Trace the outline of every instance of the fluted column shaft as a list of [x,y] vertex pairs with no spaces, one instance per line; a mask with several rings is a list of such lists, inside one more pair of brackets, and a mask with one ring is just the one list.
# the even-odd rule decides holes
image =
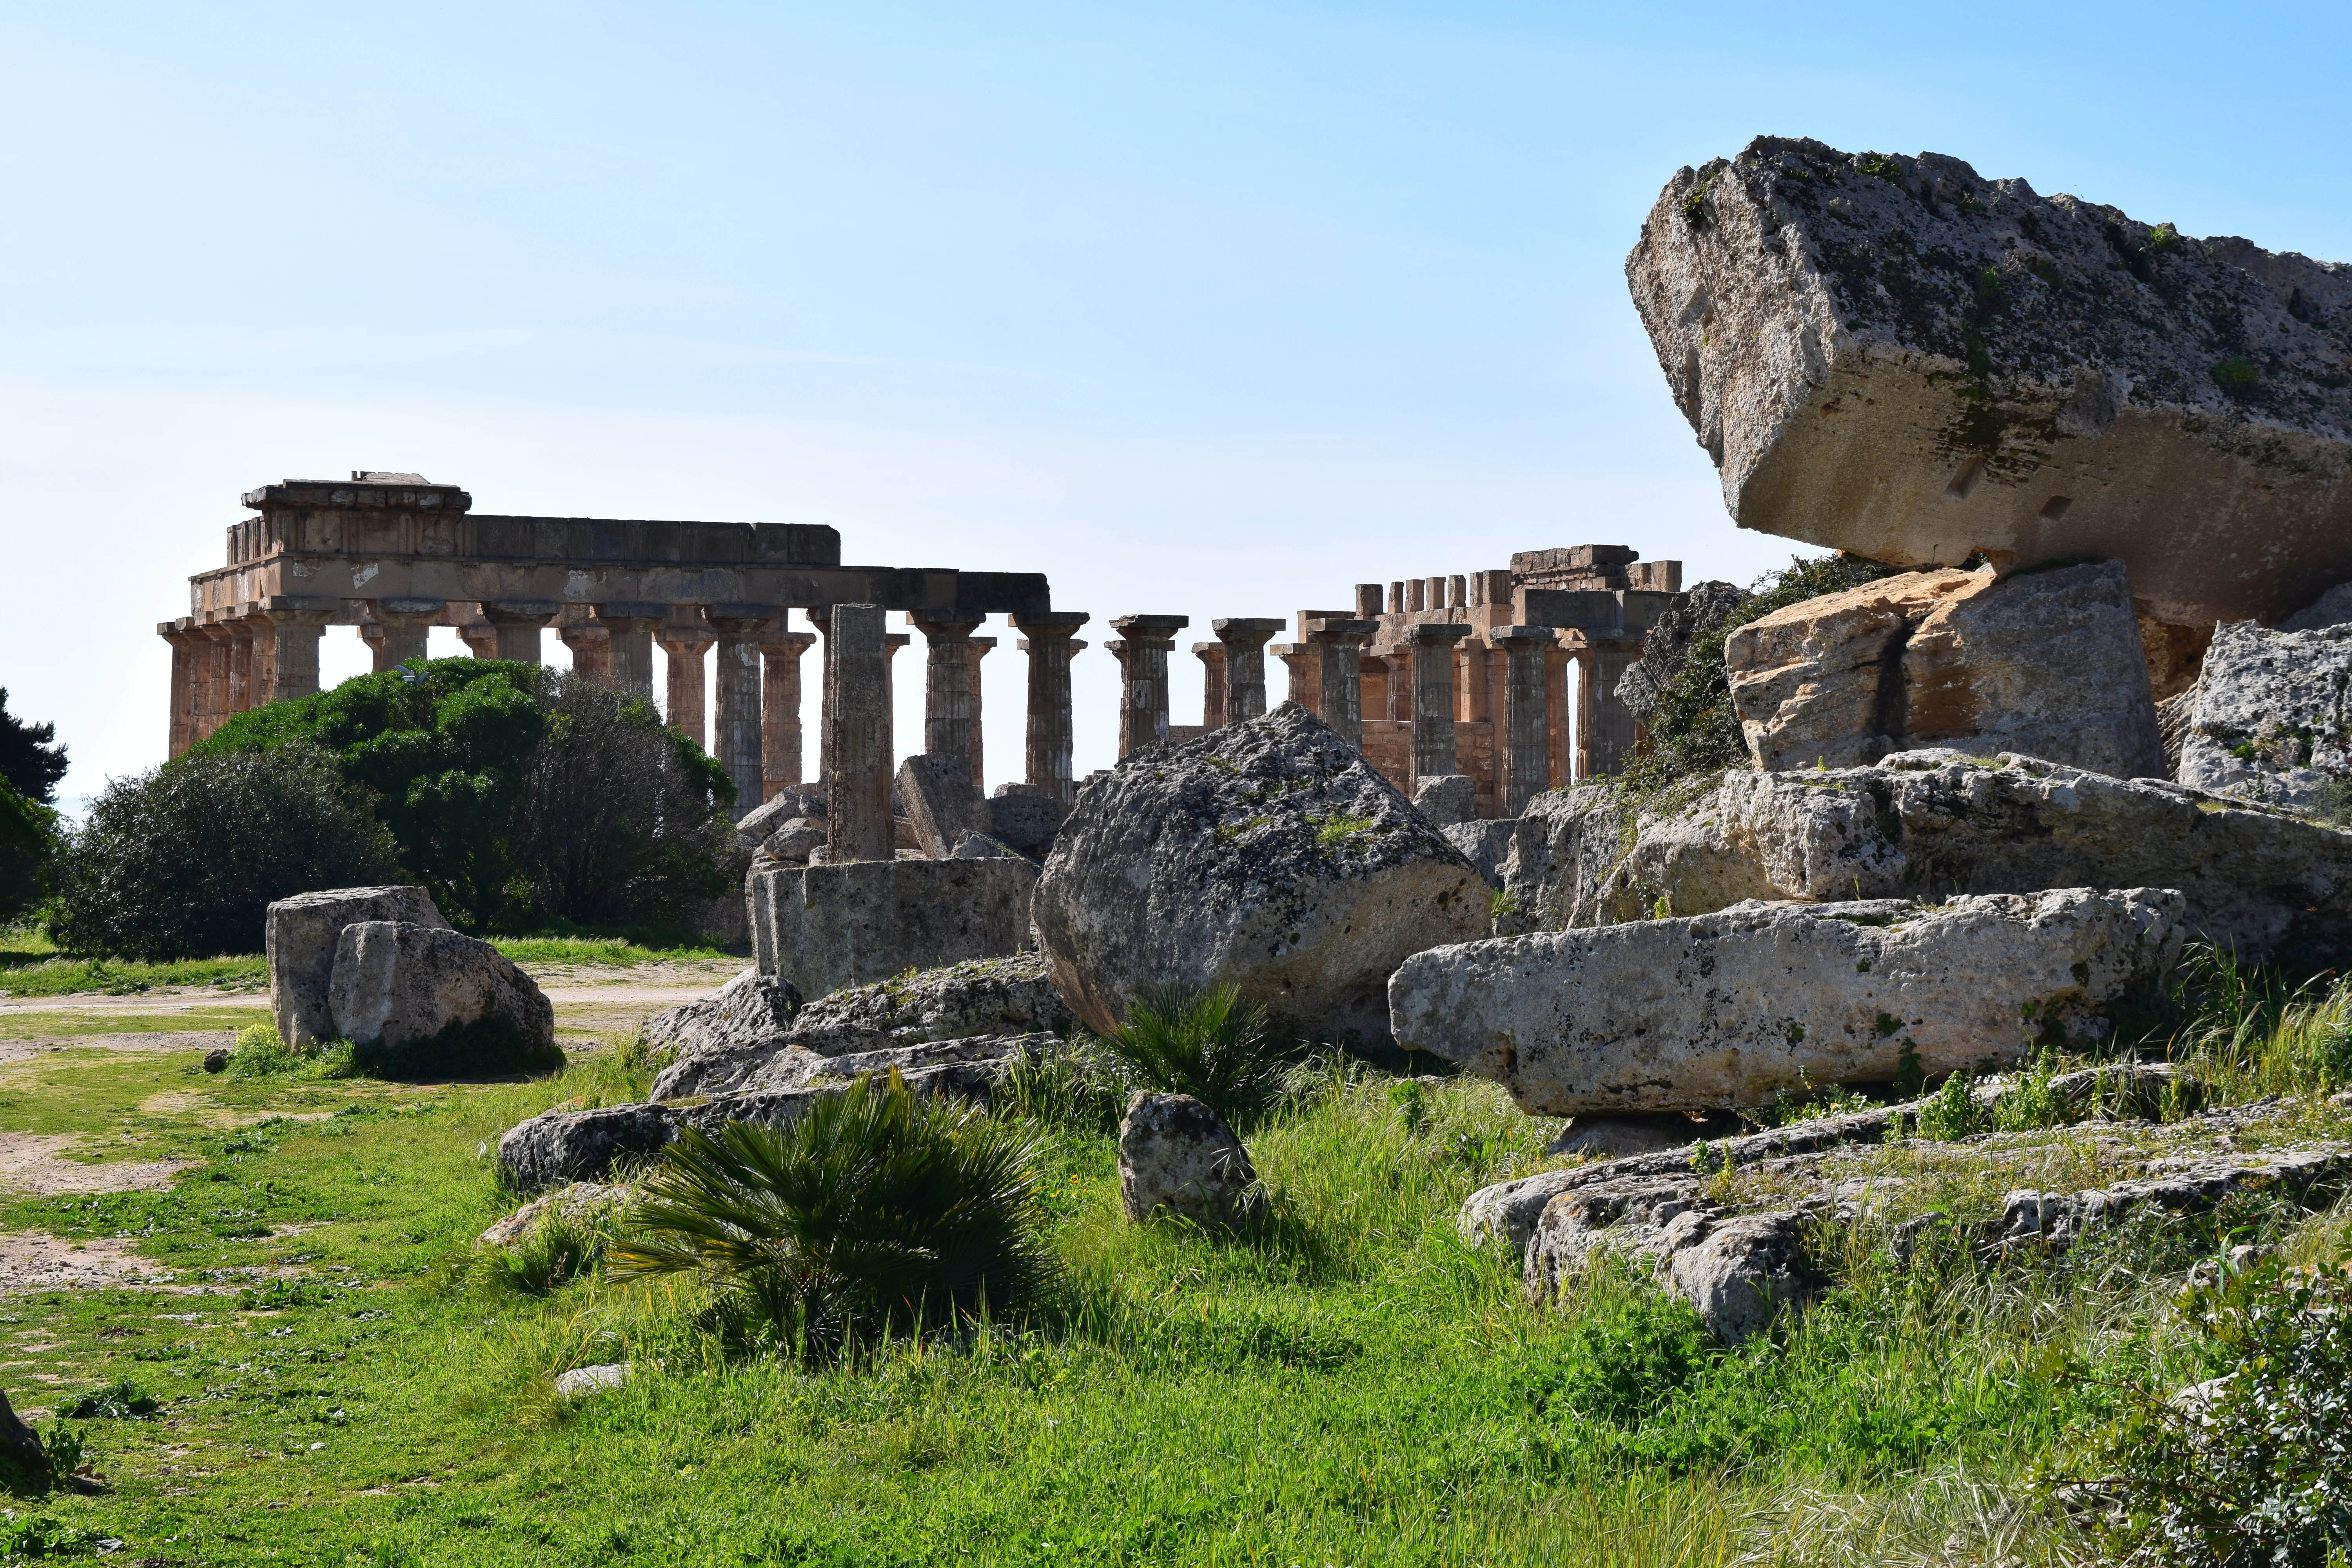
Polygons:
[[890,859],[894,852],[889,794],[893,752],[887,649],[882,608],[869,605],[832,605],[825,649],[828,741],[831,774],[827,784],[828,814],[826,855],[828,862]]
[[165,622],[157,626],[158,635],[169,645],[172,658],[167,757],[176,757],[185,752],[193,740],[193,707],[197,680],[196,667],[203,639],[175,622]]
[[971,706],[970,733],[971,761],[971,781],[974,790],[984,793],[982,685],[980,667],[982,659],[997,645],[997,639],[992,637],[970,638]]
[[976,661],[971,638],[985,617],[946,610],[918,610],[909,618],[927,639],[924,752],[961,763],[967,773],[971,770],[976,710],[975,678]]
[[1504,731],[1497,783],[1501,815],[1510,818],[1522,815],[1529,800],[1549,787],[1551,752],[1546,685],[1547,654],[1557,639],[1549,627],[1514,626],[1497,628],[1488,635],[1506,656]]
[[802,658],[817,639],[813,633],[785,630],[782,617],[761,641],[762,659],[761,718],[762,774],[766,797],[803,782],[804,743],[801,710],[803,698]]
[[1310,623],[1307,640],[1319,653],[1318,715],[1326,725],[1360,751],[1362,745],[1361,666],[1363,645],[1380,629],[1377,620],[1328,618]]
[[422,599],[381,599],[369,602],[370,612],[382,631],[382,642],[373,645],[373,669],[380,673],[427,657],[427,631],[446,606],[445,601]]
[[1192,644],[1192,650],[1203,666],[1202,725],[1205,731],[1222,728],[1228,724],[1227,650],[1221,641]]
[[1423,779],[1458,773],[1454,688],[1457,643],[1474,630],[1467,624],[1425,623],[1412,627],[1412,659],[1413,677],[1412,781],[1415,786]]
[[706,719],[704,657],[717,640],[713,633],[699,626],[665,626],[654,632],[655,640],[668,656],[667,681],[667,722],[698,746],[709,747]]
[[1025,758],[1025,780],[1067,805],[1074,800],[1072,701],[1069,663],[1083,644],[1075,641],[1075,632],[1091,618],[1086,612],[1063,611],[1014,616],[1012,624],[1023,634],[1022,647],[1028,654]]
[[593,623],[604,629],[607,661],[605,679],[615,689],[650,702],[653,692],[653,633],[669,616],[668,605],[651,603],[609,602],[593,606]]
[[739,818],[758,806],[764,798],[760,641],[776,618],[754,606],[714,605],[706,610],[706,618],[717,635],[716,721],[713,753],[737,788],[734,815]]
[[554,602],[511,600],[483,602],[482,614],[498,631],[498,657],[505,661],[532,664],[541,663],[542,631],[554,621],[562,607]]
[[320,644],[329,617],[327,612],[273,610],[268,616],[272,630],[270,679],[265,700],[282,701],[312,695],[319,692]]

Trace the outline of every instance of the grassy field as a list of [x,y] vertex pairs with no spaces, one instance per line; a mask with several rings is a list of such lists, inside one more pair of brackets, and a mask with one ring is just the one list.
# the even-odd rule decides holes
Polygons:
[[[130,994],[167,988],[208,986],[226,992],[266,992],[268,981],[265,958],[257,954],[147,963],[113,959],[77,959],[61,956],[45,934],[19,929],[0,929],[0,995],[25,997],[83,994]],[[655,963],[726,961],[731,956],[723,950],[692,940],[653,945],[611,936],[493,936],[492,945],[525,968],[582,967],[630,969]]]
[[[16,1499],[10,1536],[164,1563],[2029,1563],[2093,1558],[2027,1486],[2137,1381],[2173,1387],[2198,1375],[2167,1325],[2178,1273],[2224,1234],[2130,1232],[2067,1258],[1994,1268],[1961,1255],[1903,1268],[1863,1252],[1803,1324],[1728,1355],[1698,1349],[1684,1315],[1624,1278],[1600,1274],[1559,1309],[1525,1301],[1513,1259],[1456,1239],[1453,1212],[1473,1187],[1528,1163],[1548,1132],[1486,1088],[1326,1074],[1250,1139],[1276,1216],[1244,1236],[1123,1223],[1109,1139],[1064,1128],[1048,1140],[1045,1209],[1069,1282],[1045,1317],[945,1342],[885,1346],[856,1365],[814,1372],[730,1357],[690,1325],[690,1290],[582,1281],[537,1297],[499,1283],[473,1260],[471,1237],[509,1207],[488,1160],[502,1130],[541,1108],[641,1095],[643,1073],[573,1040],[574,1066],[538,1083],[424,1086],[207,1078],[194,1051],[64,1047],[0,1067],[0,1132],[81,1135],[78,1159],[195,1162],[168,1190],[16,1198],[0,1227],[135,1255],[171,1278],[144,1289],[53,1289],[0,1300],[10,1398],[35,1410],[123,1379],[160,1403],[152,1417],[76,1422],[112,1494]],[[631,1360],[638,1378],[571,1408],[551,1388],[567,1367]],[[2253,1213],[2231,1219],[2312,1252],[2335,1246],[2334,1222]],[[1999,1182],[1951,1179],[1919,1194],[1963,1217],[2000,1202]],[[2085,1158],[2064,1130],[2020,1144],[2021,1169]]]

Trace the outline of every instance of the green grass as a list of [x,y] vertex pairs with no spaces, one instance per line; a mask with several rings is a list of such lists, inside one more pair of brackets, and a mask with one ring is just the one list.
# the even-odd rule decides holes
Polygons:
[[560,936],[493,936],[490,943],[517,964],[588,964],[631,967],[655,963],[724,961],[733,956],[722,949],[699,942],[682,942],[675,945],[647,946],[634,941],[612,938]]
[[[1111,1136],[1084,1120],[1046,1131],[1041,1167],[1045,1232],[1069,1282],[1034,1319],[958,1338],[892,1344],[832,1368],[730,1357],[690,1323],[691,1285],[501,1279],[474,1258],[469,1238],[517,1201],[499,1189],[488,1156],[503,1129],[544,1107],[636,1098],[646,1080],[604,1049],[539,1082],[431,1087],[203,1075],[195,1053],[66,1049],[0,1065],[0,1131],[81,1132],[83,1155],[197,1161],[170,1190],[0,1201],[0,1228],[133,1246],[180,1290],[55,1291],[0,1300],[14,1403],[37,1410],[128,1379],[157,1414],[76,1423],[113,1493],[14,1505],[171,1563],[1794,1563],[2089,1560],[2089,1547],[2032,1503],[2024,1478],[2105,1415],[2124,1382],[2190,1380],[2167,1314],[2178,1271],[2233,1230],[2265,1225],[2305,1255],[2340,1249],[2342,1223],[2249,1212],[2190,1235],[2137,1230],[2066,1259],[1998,1261],[1932,1244],[1906,1269],[1858,1236],[1833,1260],[1840,1286],[1801,1325],[1728,1356],[1693,1342],[1682,1312],[1618,1271],[1599,1270],[1557,1308],[1525,1300],[1513,1258],[1458,1239],[1454,1211],[1475,1186],[1531,1166],[1549,1132],[1488,1085],[1302,1071],[1249,1142],[1274,1202],[1264,1223],[1223,1234],[1122,1219]],[[1904,1203],[1969,1218],[1998,1210],[2003,1191],[2083,1177],[2104,1155],[2063,1129],[2006,1149],[1997,1169],[1946,1167],[1946,1145],[1896,1144],[1861,1156],[1913,1178]],[[550,1391],[562,1369],[624,1359],[640,1368],[630,1385],[566,1409]]]

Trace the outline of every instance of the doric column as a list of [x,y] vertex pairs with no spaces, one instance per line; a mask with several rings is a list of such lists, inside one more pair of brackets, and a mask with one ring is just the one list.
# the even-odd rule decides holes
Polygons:
[[1404,609],[1409,613],[1423,611],[1426,607],[1426,579],[1407,579],[1404,585],[1405,593]]
[[1406,584],[1402,581],[1392,581],[1389,586],[1387,614],[1403,614],[1406,609]]
[[184,621],[169,621],[157,625],[157,634],[169,645],[172,657],[167,757],[176,757],[186,751],[193,739],[193,703],[197,682],[196,667],[203,639],[187,629]]
[[1308,641],[1319,655],[1318,714],[1325,724],[1360,751],[1362,743],[1360,700],[1362,647],[1380,627],[1377,620],[1367,618],[1340,619],[1326,618],[1309,623]]
[[253,628],[243,615],[222,623],[226,635],[226,689],[223,701],[224,718],[246,711],[251,707],[251,685],[253,649]]
[[1639,653],[1641,638],[1638,633],[1585,630],[1585,646],[1579,655],[1578,733],[1579,781],[1616,773],[1633,754],[1636,723],[1633,715],[1615,696],[1616,687]]
[[1192,651],[1203,666],[1203,689],[1202,724],[1204,731],[1223,728],[1229,722],[1227,686],[1227,649],[1221,641],[1191,644]]
[[457,626],[457,635],[474,658],[485,660],[499,658],[499,629],[480,615],[478,605],[475,618]]
[[974,691],[976,662],[970,639],[985,616],[950,609],[929,609],[911,612],[908,620],[923,633],[927,641],[924,752],[934,756],[955,759],[971,771],[977,703]]
[[1271,644],[1267,651],[1286,668],[1286,700],[1297,703],[1320,718],[1320,651],[1309,642]]
[[1386,719],[1394,721],[1409,721],[1414,715],[1414,700],[1412,657],[1409,649],[1376,656],[1381,658],[1386,669]]
[[1239,723],[1262,716],[1268,708],[1265,658],[1265,643],[1283,629],[1285,621],[1266,618],[1229,618],[1213,620],[1211,626],[1225,648],[1224,675],[1227,722]]
[[370,651],[372,672],[380,672],[393,667],[386,662],[386,633],[383,625],[371,617],[361,622],[355,627],[356,634]]
[[893,750],[887,647],[882,608],[869,605],[837,605],[832,607],[826,646],[826,688],[829,694],[827,751],[833,765],[828,785],[827,861],[888,860],[895,855],[889,796]]
[[190,744],[208,737],[226,716],[225,703],[228,685],[226,666],[228,637],[226,627],[200,619],[192,618],[189,630],[199,639],[194,668],[194,679],[191,713]]
[[1381,584],[1376,583],[1356,584],[1355,589],[1356,618],[1377,618],[1383,611]]
[[1013,616],[1013,626],[1024,635],[1020,646],[1028,656],[1025,781],[1050,793],[1066,806],[1074,801],[1072,703],[1069,662],[1084,643],[1075,641],[1075,632],[1091,617],[1085,612],[1063,611]]
[[788,630],[788,616],[779,616],[760,642],[762,663],[761,710],[761,770],[766,798],[803,781],[803,748],[802,658],[817,639],[814,633]]
[[983,764],[983,733],[982,693],[981,661],[997,644],[997,637],[971,637],[971,721],[970,724],[971,764],[971,781],[975,791],[985,794]]
[[1122,659],[1122,698],[1120,713],[1119,756],[1123,758],[1145,747],[1165,743],[1169,724],[1168,658],[1176,632],[1190,625],[1188,616],[1166,615],[1136,615],[1113,618],[1111,624],[1129,644]]
[[[614,689],[650,701],[653,694],[653,633],[669,616],[670,606],[659,603],[609,602],[591,607],[594,624],[604,628],[608,662],[606,678]],[[468,628],[460,628],[461,637]]]
[[596,621],[582,621],[570,624],[557,624],[557,636],[572,656],[572,674],[605,686],[612,684],[613,653],[610,628]]
[[1412,783],[1416,788],[1423,778],[1458,774],[1454,689],[1455,645],[1473,632],[1471,626],[1452,623],[1425,623],[1412,626],[1412,659],[1413,677]]
[[320,657],[321,638],[330,617],[326,611],[272,609],[267,614],[272,628],[271,679],[266,697],[267,701],[281,701],[316,694],[320,689]]
[[1571,769],[1569,678],[1573,657],[1555,634],[1554,645],[1544,651],[1546,696],[1551,763],[1550,777],[1553,787],[1566,788],[1573,782],[1582,782],[1582,775]]
[[1467,580],[1465,574],[1450,574],[1447,580],[1447,603],[1449,608],[1460,609],[1468,607],[1467,599]]
[[1485,642],[1474,636],[1465,641],[1458,652],[1457,716],[1465,722],[1492,721],[1492,693],[1488,669],[1489,649]]
[[248,607],[244,622],[251,633],[252,646],[247,690],[247,707],[263,707],[273,700],[278,643],[275,625],[268,616],[257,607]]
[[715,757],[736,785],[735,815],[738,818],[757,807],[765,798],[761,727],[761,679],[759,643],[783,613],[773,606],[745,604],[721,604],[706,606],[705,617],[717,635],[716,722],[713,737]]
[[427,630],[446,607],[446,601],[428,599],[383,599],[369,601],[370,613],[383,630],[382,643],[374,645],[374,670],[382,672],[427,657]]
[[654,639],[668,656],[667,688],[667,722],[698,746],[708,746],[705,716],[704,657],[716,641],[715,636],[702,625],[664,625],[654,632]]
[[1528,801],[1549,786],[1550,748],[1545,656],[1556,642],[1551,627],[1508,625],[1488,633],[1492,642],[1505,652],[1507,665],[1502,742],[1498,763],[1498,805],[1503,817],[1517,817],[1524,813]]
[[557,602],[525,600],[484,601],[481,613],[498,630],[498,657],[504,661],[536,664],[541,660],[541,633],[559,615],[562,606]]

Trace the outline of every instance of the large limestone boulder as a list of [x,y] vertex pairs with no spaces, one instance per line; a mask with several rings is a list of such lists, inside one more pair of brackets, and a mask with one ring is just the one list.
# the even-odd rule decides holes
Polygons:
[[1410,952],[1487,932],[1491,894],[1477,871],[1346,742],[1298,704],[1286,702],[1266,714],[1189,742],[1140,752],[1084,788],[1039,880],[1034,913],[1049,974],[1079,1018],[1098,1032],[1118,1027],[1137,995],[1165,984],[1198,991],[1230,983],[1284,1035],[1378,1050],[1388,1045],[1386,978]]
[[339,938],[331,984],[331,1011],[336,1034],[357,1043],[395,1047],[422,1045],[469,1026],[491,1027],[507,1037],[509,1060],[556,1060],[551,1004],[534,982],[488,943],[444,927],[373,920],[347,925]]
[[[666,1100],[732,1091],[756,1079],[772,1058],[791,1051],[819,1060],[940,1041],[1069,1033],[1076,1022],[1051,984],[1039,956],[1030,953],[1003,959],[977,960],[839,991],[780,1016],[772,1004],[763,1009],[755,998],[781,983],[749,971],[714,999],[673,1010],[647,1022],[647,1039],[676,1053],[651,1086],[654,1099]],[[732,1013],[721,1017],[715,1009],[732,994],[739,997]]]
[[1825,904],[1748,903],[1715,914],[1499,939],[1432,950],[1407,960],[1389,984],[1396,1039],[1502,1084],[1527,1111],[1545,1115],[1617,1114],[1761,1105],[1806,1085],[1893,1082],[1906,1060],[1931,1076],[2017,1060],[2041,1041],[2097,1037],[2105,1031],[2099,1008],[2168,968],[2182,944],[2181,896],[2169,890],[2063,889],[2034,895],[1962,896],[1939,906],[1884,900]]
[[[638,1030],[643,1044],[654,1059],[670,1061],[776,1050],[791,1028],[803,999],[788,982],[752,968],[742,972],[713,995],[662,1011],[646,1018]],[[683,1093],[707,1092],[687,1089]]]
[[1894,752],[1945,745],[1986,755],[2011,750],[2123,777],[2161,775],[2168,771],[2146,657],[2124,568],[2110,561],[1997,578],[1991,571],[1937,570],[1895,576],[1785,607],[1732,631],[1724,644],[1731,701],[1759,769],[1864,765]]
[[1718,468],[1725,500],[1740,526],[1911,565],[1955,564],[1981,550],[2005,568],[2080,557],[2122,560],[2146,614],[2185,629],[2248,618],[2274,623],[2352,571],[2352,271],[2231,237],[2193,238],[2074,196],[2042,197],[2022,179],[1987,180],[1950,156],[1847,154],[1816,142],[1769,138],[1668,181],[1626,265],[1629,286],[1675,397]]
[[281,1040],[291,1048],[307,1049],[337,1035],[331,1015],[330,994],[338,944],[344,929],[354,922],[388,921],[446,930],[447,925],[430,896],[422,887],[389,886],[344,889],[299,894],[270,903],[266,915],[265,935],[274,1020]]
[[2340,967],[2352,951],[2352,835],[2279,811],[2157,779],[2126,781],[2012,754],[1988,761],[1939,750],[1894,754],[1871,769],[1727,773],[1710,795],[1641,820],[1615,864],[1580,906],[1602,920],[1660,908],[1676,915],[1706,913],[1744,898],[1826,900],[2030,891],[2065,886],[2171,886],[2185,894],[2188,934],[2256,962],[2273,959],[2303,973]]
[[2179,776],[2182,783],[2252,800],[2305,807],[2315,804],[2324,786],[2352,775],[2352,719],[2347,719],[2347,689],[2352,688],[2352,625],[2336,624],[2297,632],[2267,632],[2250,622],[2218,627],[2196,687],[2181,749]]
[[1653,725],[1665,692],[1682,671],[1695,646],[1729,620],[1749,595],[1734,584],[1720,581],[1706,581],[1678,594],[1642,635],[1642,658],[1628,665],[1615,689],[1616,698],[1642,725]]

